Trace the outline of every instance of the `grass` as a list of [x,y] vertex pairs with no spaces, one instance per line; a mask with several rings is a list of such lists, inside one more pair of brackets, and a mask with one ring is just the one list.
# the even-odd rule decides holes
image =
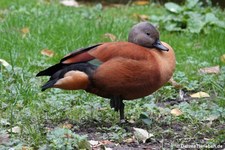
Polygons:
[[[121,142],[125,138],[131,137],[132,132],[126,132],[123,127],[117,126],[118,118],[118,114],[111,110],[108,100],[80,91],[65,91],[54,89],[43,92],[40,91],[40,86],[45,82],[47,78],[35,78],[36,73],[45,68],[55,63],[66,54],[75,49],[102,42],[107,42],[111,40],[102,37],[106,33],[111,33],[115,35],[118,41],[126,41],[130,27],[138,21],[134,14],[157,15],[161,15],[166,13],[165,9],[159,5],[135,6],[105,7],[102,10],[100,5],[96,5],[89,7],[84,6],[77,8],[64,7],[53,1],[37,1],[39,0],[27,1],[23,0],[17,1],[0,0],[0,58],[5,60],[12,65],[12,69],[7,70],[4,66],[0,66],[0,91],[1,89],[0,100],[1,105],[0,114],[0,134],[10,133],[9,141],[0,146],[1,149],[6,149],[12,147],[20,149],[25,146],[36,149],[54,143],[52,138],[48,138],[49,132],[56,127],[61,127],[68,122],[73,125],[72,130],[79,134],[86,134],[93,127],[95,132],[105,133],[98,137],[95,133],[94,138],[106,139]],[[223,145],[225,137],[224,129],[225,117],[225,70],[224,63],[219,59],[224,53],[225,46],[224,39],[225,30],[211,27],[208,34],[177,33],[160,30],[161,34],[161,40],[170,44],[175,50],[177,61],[176,71],[173,78],[179,83],[183,85],[187,94],[202,91],[209,93],[212,97],[200,99],[192,99],[187,102],[176,102],[179,91],[169,84],[152,95],[136,101],[126,102],[125,112],[128,120],[132,120],[136,123],[132,125],[146,129],[154,135],[153,141],[161,141],[156,144],[151,141],[150,144],[159,147],[170,148],[177,144],[210,144]],[[219,65],[221,69],[220,74],[210,74],[202,75],[197,72],[203,67]],[[56,53],[52,58],[41,55],[40,51],[46,48],[52,50]],[[169,111],[173,108],[179,108],[184,114],[178,117],[172,117]],[[12,132],[12,127],[20,127],[21,133],[16,133]],[[20,31],[24,28],[29,28],[29,33],[23,33]],[[218,16],[223,16],[224,12],[220,10]],[[0,139],[2,138],[9,139],[0,135]],[[175,104],[170,103],[174,100]],[[95,123],[95,127],[91,126]]]

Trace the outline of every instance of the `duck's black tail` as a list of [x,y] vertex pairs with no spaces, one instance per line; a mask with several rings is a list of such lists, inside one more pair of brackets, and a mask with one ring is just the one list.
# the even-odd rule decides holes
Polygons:
[[97,66],[87,63],[78,63],[74,64],[69,64],[71,65],[63,64],[57,64],[48,68],[47,69],[40,72],[35,76],[51,76],[48,82],[43,85],[41,90],[44,91],[49,88],[53,87],[58,80],[64,77],[65,74],[70,71],[79,71],[83,72],[89,76],[90,77],[93,73],[97,67]]
[[57,81],[57,79],[53,80],[50,80],[41,87],[41,91],[45,91],[45,90],[54,86],[54,85]]

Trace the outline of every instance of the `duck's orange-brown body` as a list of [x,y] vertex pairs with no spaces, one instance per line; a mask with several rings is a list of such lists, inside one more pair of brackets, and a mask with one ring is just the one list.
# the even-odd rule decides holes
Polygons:
[[[128,42],[115,42],[110,43],[106,43],[92,49],[86,52],[78,54],[61,62],[67,64],[72,63],[83,62],[80,60],[90,60],[97,59],[103,63],[96,69],[91,78],[81,74],[71,74],[75,80],[66,81],[61,83],[61,86],[57,83],[55,87],[66,89],[71,89],[75,90],[82,89],[100,96],[109,98],[113,95],[117,95],[122,97],[124,99],[129,100],[138,98],[146,96],[152,93],[158,89],[168,81],[171,77],[174,71],[175,67],[175,58],[173,50],[167,43],[162,43],[170,50],[167,52],[158,50],[154,48],[147,48]],[[81,85],[80,82],[81,80],[83,80]],[[75,87],[73,88],[67,88],[69,87]],[[72,86],[70,85],[75,84]]]

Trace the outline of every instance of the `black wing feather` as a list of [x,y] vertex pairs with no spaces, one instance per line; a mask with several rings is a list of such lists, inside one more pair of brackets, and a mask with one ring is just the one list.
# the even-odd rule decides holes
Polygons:
[[36,76],[38,77],[39,76],[51,76],[52,75],[59,70],[63,69],[65,65],[66,66],[68,65],[60,63],[59,63],[57,64],[56,64],[44,70],[39,72]]
[[90,50],[100,45],[103,45],[101,44],[97,44],[95,45],[79,49],[73,52],[69,55],[65,57],[60,60],[60,63],[54,65],[44,70],[39,72],[36,76],[38,77],[39,76],[51,76],[57,72],[57,71],[62,69],[67,66],[71,64],[63,64],[62,62],[70,58],[82,53]]
[[103,45],[101,44],[98,44],[94,45],[87,47],[79,49],[73,52],[69,55],[61,59],[60,62],[62,62],[77,55],[90,50],[100,45]]

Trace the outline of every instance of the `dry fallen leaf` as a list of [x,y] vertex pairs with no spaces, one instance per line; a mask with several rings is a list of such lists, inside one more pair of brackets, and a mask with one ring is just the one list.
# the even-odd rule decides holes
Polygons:
[[11,70],[12,68],[12,67],[8,62],[3,59],[0,59],[0,65],[3,65],[7,70]]
[[22,38],[25,38],[26,37],[29,32],[30,34],[30,31],[28,27],[25,27],[20,30],[22,34]]
[[104,145],[110,144],[113,144],[111,141],[107,140],[103,140],[99,142]]
[[221,62],[225,63],[225,54],[223,54],[220,58]]
[[149,4],[149,0],[138,0],[134,2],[134,4],[139,5],[145,5]]
[[135,122],[135,121],[132,117],[130,120],[126,120],[131,124],[134,124]]
[[153,134],[149,134],[148,131],[144,130],[145,129],[137,128],[133,127],[134,131],[134,135],[135,137],[138,141],[142,141],[143,143],[147,142],[145,141],[154,135]]
[[170,113],[175,116],[179,116],[183,114],[183,113],[179,108],[176,108],[172,109]]
[[220,73],[220,69],[219,66],[214,66],[212,67],[208,67],[199,69],[199,72],[205,74],[216,74]]
[[79,7],[78,1],[77,3],[75,0],[61,0],[60,3],[65,6],[75,7]]
[[193,98],[199,98],[210,97],[210,95],[208,93],[200,91],[201,92],[199,92],[189,95]]
[[51,50],[47,49],[43,49],[41,52],[41,54],[49,57],[53,57],[54,56],[54,52]]
[[130,144],[128,143],[133,143],[135,140],[133,138],[129,138],[124,140],[123,141],[123,142],[127,143]]
[[89,144],[90,142],[91,146],[95,146],[99,144],[99,142],[98,141],[90,140],[89,139]]
[[[99,141],[91,140],[89,142],[91,145],[92,149],[97,148],[101,146],[112,144],[114,144],[110,141],[106,140]],[[106,148],[106,147],[105,146],[105,148]]]
[[26,34],[30,32],[29,28],[27,27],[25,27],[21,29],[21,33],[24,34]]
[[110,39],[111,41],[115,41],[116,40],[116,36],[110,33],[106,33],[105,32],[104,37]]
[[8,132],[17,133],[21,133],[21,128],[18,126],[17,126],[13,127],[13,128],[8,130]]
[[74,126],[73,125],[69,123],[65,123],[65,125],[64,123],[62,127],[65,128],[70,129]]
[[149,18],[149,16],[142,14],[138,14],[134,13],[133,16],[140,21],[147,21]]
[[22,150],[33,150],[35,148],[32,147],[24,146],[23,145]]

